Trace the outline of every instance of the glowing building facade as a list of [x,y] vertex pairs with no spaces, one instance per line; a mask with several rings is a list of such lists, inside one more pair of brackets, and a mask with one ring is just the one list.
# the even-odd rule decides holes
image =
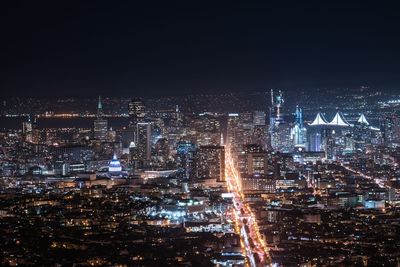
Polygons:
[[277,94],[274,94],[274,92],[271,88],[271,99],[270,116],[270,120],[269,131],[271,148],[274,150],[284,152],[290,152],[293,146],[291,140],[291,129],[288,123],[285,122],[282,110],[284,102],[282,91],[279,90]]
[[122,167],[120,161],[118,160],[116,155],[114,153],[113,159],[110,161],[108,169],[109,173],[114,174],[118,174],[122,171]]

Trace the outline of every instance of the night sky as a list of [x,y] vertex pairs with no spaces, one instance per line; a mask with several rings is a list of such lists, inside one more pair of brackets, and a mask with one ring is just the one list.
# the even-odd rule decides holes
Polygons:
[[400,87],[400,23],[399,6],[385,1],[208,1],[125,1],[50,1],[2,1],[0,8],[1,35],[0,42],[0,78],[1,96],[48,95],[112,95],[117,96],[178,95],[190,93],[262,90],[273,88],[287,89],[325,87],[329,88],[368,85],[391,89]]

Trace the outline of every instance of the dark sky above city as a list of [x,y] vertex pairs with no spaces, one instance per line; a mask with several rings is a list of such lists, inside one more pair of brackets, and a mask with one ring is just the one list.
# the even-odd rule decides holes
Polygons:
[[400,84],[400,26],[399,5],[382,1],[154,1],[9,1],[3,1],[0,8],[1,35],[0,48],[1,96],[50,95],[119,95],[123,96],[172,95],[191,93],[278,89],[292,90],[296,88],[377,86],[381,88],[396,89]]

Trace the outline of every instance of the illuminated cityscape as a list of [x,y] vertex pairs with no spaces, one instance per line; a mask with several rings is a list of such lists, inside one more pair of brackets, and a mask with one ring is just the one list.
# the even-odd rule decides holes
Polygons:
[[198,2],[108,2],[100,0],[80,2],[6,2],[0,10],[2,23],[0,97],[0,266],[223,266],[227,267],[302,266],[400,266],[400,49],[400,18],[397,5],[352,1],[283,3],[263,1]]
[[[290,91],[279,91],[280,107],[264,98],[264,102],[257,105],[257,99],[268,94],[276,95],[273,90],[248,94],[249,99],[254,99],[247,107],[226,111],[222,104],[227,98],[242,100],[234,95],[212,95],[213,101],[221,101],[221,105],[206,108],[198,99],[210,97],[205,95],[174,97],[146,98],[140,99],[140,116],[132,115],[132,100],[123,98],[98,97],[91,99],[69,98],[68,102],[61,98],[57,100],[67,110],[80,102],[79,117],[63,117],[54,109],[60,106],[44,98],[36,100],[46,112],[27,115],[14,107],[24,105],[25,99],[8,98],[1,110],[3,126],[1,133],[1,181],[2,265],[45,265],[64,264],[101,265],[158,265],[166,262],[170,265],[192,264],[229,266],[356,265],[397,265],[397,223],[400,219],[398,208],[400,188],[399,177],[400,115],[397,111],[399,95],[371,94],[375,89],[357,88],[337,94],[337,99],[348,98],[341,109],[332,108],[329,103],[313,108],[307,105],[308,95],[290,102]],[[121,108],[120,113],[111,112],[111,105]]]

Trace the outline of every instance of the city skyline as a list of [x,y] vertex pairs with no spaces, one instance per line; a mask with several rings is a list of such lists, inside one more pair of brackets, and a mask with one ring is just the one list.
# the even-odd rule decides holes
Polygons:
[[99,1],[62,2],[8,1],[0,9],[0,131],[0,266],[207,266],[230,267],[341,266],[400,266],[400,76],[400,20],[398,4],[363,1],[330,2],[312,1],[215,1],[113,2]]
[[[400,95],[362,87],[329,94],[321,90],[311,94],[307,91],[293,92],[273,89],[248,95],[240,94],[189,95],[184,97],[126,98],[93,97],[89,98],[7,98],[0,109],[0,199],[1,244],[4,248],[0,260],[2,265],[33,265],[76,264],[97,266],[112,265],[128,266],[137,265],[157,266],[162,265],[233,266],[351,265],[396,265],[400,260],[397,255],[400,194]],[[319,250],[318,256],[309,252]]]

